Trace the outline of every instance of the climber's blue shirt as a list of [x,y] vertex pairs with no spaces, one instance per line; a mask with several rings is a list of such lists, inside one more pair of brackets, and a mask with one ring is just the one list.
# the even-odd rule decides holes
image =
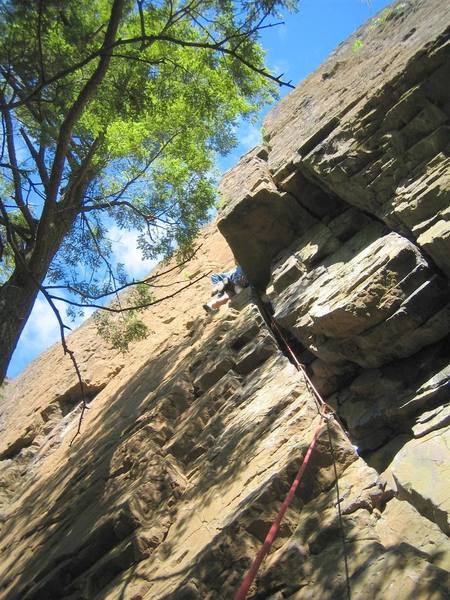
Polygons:
[[245,278],[242,268],[240,266],[236,266],[234,269],[228,272],[218,273],[213,273],[211,276],[212,285],[216,285],[221,282],[229,280],[233,283],[239,284],[240,281]]

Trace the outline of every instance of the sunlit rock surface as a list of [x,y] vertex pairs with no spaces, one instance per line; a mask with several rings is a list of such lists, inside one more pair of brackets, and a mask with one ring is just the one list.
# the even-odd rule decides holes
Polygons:
[[[73,367],[56,344],[7,387],[0,411],[0,598],[7,600],[229,600],[261,545],[290,486],[320,419],[310,388],[278,346],[259,311],[262,301],[341,421],[330,421],[330,437],[323,431],[278,536],[249,593],[251,599],[345,600],[350,585],[352,600],[444,600],[450,588],[449,497],[449,245],[449,14],[445,1],[407,0],[393,4],[342,44],[316,73],[311,75],[270,113],[264,126],[265,145],[250,152],[223,178],[221,189],[224,205],[217,223],[229,246],[213,224],[202,233],[202,246],[192,264],[168,276],[173,290],[213,271],[230,269],[236,257],[254,284],[212,318],[206,318],[201,306],[211,291],[207,276],[144,315],[152,334],[122,356],[98,338],[90,320],[68,338],[78,358],[90,403],[80,434],[71,445],[80,415],[80,395]],[[337,512],[335,468],[338,476],[342,523]],[[345,579],[343,536],[350,578]]]

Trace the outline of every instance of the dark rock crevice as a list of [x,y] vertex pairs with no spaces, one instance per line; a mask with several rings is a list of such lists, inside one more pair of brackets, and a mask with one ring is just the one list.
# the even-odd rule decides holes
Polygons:
[[[350,46],[344,44],[324,70],[319,84],[315,75],[276,108],[266,121],[269,145],[262,161],[257,149],[223,179],[222,194],[231,196],[231,211],[225,206],[218,225],[256,288],[268,294],[265,299],[273,308],[270,316],[286,334],[299,357],[306,356],[311,377],[345,423],[352,440],[368,461],[393,470],[397,485],[416,506],[436,507],[441,528],[440,497],[427,482],[411,480],[408,470],[414,448],[425,461],[425,447],[437,456],[429,462],[430,473],[438,472],[447,424],[444,407],[449,383],[448,337],[450,332],[450,263],[448,141],[450,107],[446,82],[450,77],[448,35],[443,17],[415,53],[409,50],[403,64],[401,47],[390,55],[391,65],[381,59],[379,71],[371,77],[381,84],[369,90],[361,77],[352,98],[333,74],[340,72],[343,83],[350,75],[352,63],[360,61],[349,53]],[[437,4],[424,2],[416,7],[389,8],[387,15],[359,38],[375,48],[377,35],[385,28],[394,36],[399,35],[394,27],[405,27],[402,44],[424,34],[418,14],[427,10],[436,18]],[[270,191],[265,207],[268,222],[275,216],[288,225],[283,247],[265,236],[264,215],[259,213],[257,231],[253,225],[259,198]],[[296,221],[286,215],[280,199],[290,198],[308,215]],[[250,177],[259,196],[247,194],[244,181]],[[319,112],[320,102],[335,104],[335,110]],[[231,232],[244,224],[246,233],[239,238]],[[248,236],[253,240],[250,254],[246,255]],[[259,156],[258,170],[253,167],[253,155]],[[239,205],[248,207],[236,218]],[[434,510],[428,508],[422,513],[428,518]],[[345,95],[344,108],[337,106]],[[403,443],[395,446],[396,437]]]

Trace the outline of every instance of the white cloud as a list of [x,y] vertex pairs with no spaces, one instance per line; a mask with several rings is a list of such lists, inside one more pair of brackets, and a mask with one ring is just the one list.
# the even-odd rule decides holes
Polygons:
[[158,262],[155,260],[143,259],[141,250],[137,246],[137,239],[140,234],[136,231],[121,230],[117,226],[113,226],[109,229],[108,236],[111,241],[114,256],[117,262],[124,264],[127,274],[130,279],[135,278],[140,278],[147,275]]
[[[30,362],[38,355],[53,344],[60,340],[60,333],[59,324],[55,315],[51,307],[42,294],[39,294],[37,298],[30,316],[20,338],[13,356],[8,371],[8,377],[14,377]],[[64,323],[73,329],[77,327],[93,313],[93,309],[85,309],[85,316],[78,318],[73,324],[66,316],[66,309],[67,305],[61,301],[55,301],[55,305],[60,313]],[[66,329],[66,336],[68,332]]]
[[[24,339],[32,346],[41,344],[47,347],[59,338],[59,326],[55,315],[51,307],[43,296],[39,295],[36,301],[29,319],[22,334]],[[60,301],[55,301],[55,305],[63,318],[65,312],[65,305]]]

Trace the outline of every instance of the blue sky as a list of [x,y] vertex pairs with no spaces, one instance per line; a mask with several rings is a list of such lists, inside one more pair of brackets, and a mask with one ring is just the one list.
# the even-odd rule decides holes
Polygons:
[[[290,80],[296,85],[323,62],[333,49],[363,23],[391,2],[384,0],[300,0],[298,11],[292,14],[287,13],[283,15],[284,24],[264,31],[261,42],[267,51],[266,60],[269,67],[277,74],[284,73],[285,80]],[[8,371],[8,377],[14,377],[34,358],[41,352],[59,339],[59,331],[57,322],[50,308],[42,297],[38,298],[31,316],[24,330],[15,352]],[[110,237],[116,240],[114,244],[116,259],[124,264],[130,276],[137,278],[146,275],[154,265],[149,261],[141,261],[140,253],[135,250],[135,233],[117,230]],[[259,143],[261,139],[261,121],[269,108],[261,114],[260,121],[254,125],[244,121],[238,130],[239,146],[227,157],[219,162],[219,169],[223,171],[233,166],[241,155]],[[281,95],[288,93],[288,88],[282,88]]]
[[[297,85],[307,76],[321,65],[338,44],[345,40],[361,25],[392,2],[387,0],[299,0],[298,12],[292,13],[285,12],[282,19],[285,23],[274,28],[265,30],[262,37],[262,44],[266,50],[266,62],[275,74],[285,73],[283,80],[291,80],[293,85]],[[271,108],[267,107],[261,114],[259,123],[254,125],[244,122],[240,129],[240,145],[231,154],[221,161],[219,165],[222,170],[230,169],[242,154],[261,142],[261,129],[264,116]],[[280,97],[289,93],[290,88],[284,87],[280,89]]]

